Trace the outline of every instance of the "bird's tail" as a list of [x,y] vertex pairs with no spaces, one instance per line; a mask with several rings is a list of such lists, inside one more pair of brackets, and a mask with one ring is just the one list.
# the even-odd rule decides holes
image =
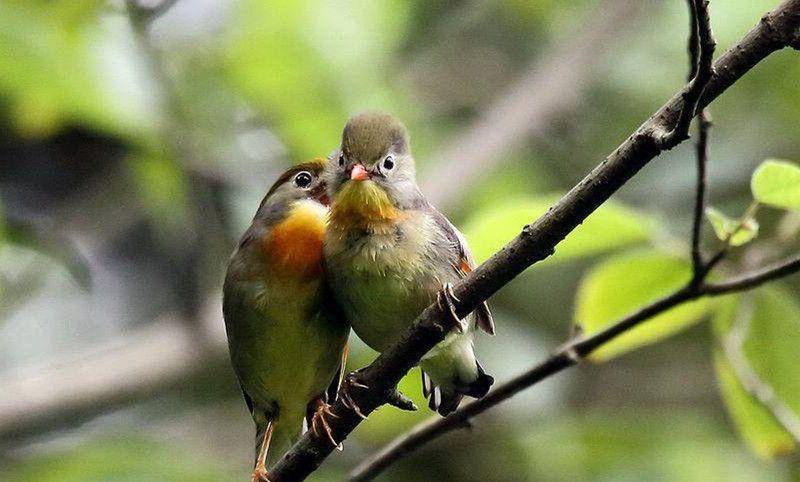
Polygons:
[[494,382],[494,378],[486,373],[475,357],[470,339],[465,337],[443,347],[439,347],[421,362],[423,389],[423,393],[429,402],[429,407],[444,417],[457,409],[464,396],[475,398],[481,398],[488,392]]

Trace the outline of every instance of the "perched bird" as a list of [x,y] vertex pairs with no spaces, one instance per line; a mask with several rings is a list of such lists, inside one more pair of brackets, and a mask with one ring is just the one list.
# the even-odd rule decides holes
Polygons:
[[[424,198],[415,181],[415,165],[410,150],[407,129],[390,115],[379,113],[364,113],[351,118],[344,128],[340,147],[332,156],[324,174],[331,198],[331,212],[324,244],[326,269],[332,290],[357,335],[375,350],[382,351],[398,340],[424,308],[436,301],[447,301],[455,318],[448,284],[465,276],[474,268],[474,261],[461,233]],[[444,415],[454,411],[465,394],[477,398],[486,394],[494,379],[485,373],[474,354],[472,332],[475,325],[490,334],[495,333],[492,318],[487,305],[483,304],[462,323],[462,331],[450,334],[421,360],[424,393],[431,408]]]
[[327,214],[325,186],[320,177],[325,160],[319,159],[292,167],[281,176],[268,192],[230,260],[224,285],[223,309],[231,360],[256,426],[256,459],[252,481],[267,480],[267,454],[271,444],[275,456],[282,454],[300,435],[305,421],[316,431],[321,427],[334,444],[325,416],[331,415],[327,410],[326,394],[336,394],[347,355],[346,341],[350,328],[329,293],[324,279],[322,246]]

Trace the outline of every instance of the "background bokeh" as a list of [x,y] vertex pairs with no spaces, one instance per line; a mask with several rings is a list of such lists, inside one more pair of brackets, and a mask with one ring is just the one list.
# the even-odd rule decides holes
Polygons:
[[[470,1],[182,0],[151,21],[116,0],[0,0],[0,481],[243,481],[250,475],[253,428],[228,363],[220,310],[220,286],[227,258],[273,178],[290,164],[333,150],[346,117],[365,108],[390,111],[408,123],[423,190],[464,230],[482,260],[575,183],[684,84],[688,66],[686,55],[687,12],[683,0]],[[800,481],[800,467],[789,440],[774,444],[757,433],[741,403],[733,418],[719,391],[727,373],[712,353],[716,344],[708,307],[694,305],[677,316],[680,333],[604,364],[586,365],[557,376],[476,419],[474,429],[448,435],[391,468],[383,480],[708,481]],[[588,324],[601,306],[624,313],[652,298],[638,287],[667,284],[657,274],[684,269],[694,182],[693,147],[687,142],[653,162],[615,197],[613,203],[552,259],[526,272],[491,300],[499,335],[476,340],[484,366],[501,382],[535,363],[568,338],[575,320]],[[711,204],[734,216],[750,203],[749,180],[753,168],[765,158],[800,159],[800,63],[797,52],[783,51],[768,58],[714,103],[710,155]],[[339,480],[357,462],[409,426],[431,415],[425,408],[414,415],[383,407],[314,476],[314,480]],[[711,14],[720,53],[741,37],[777,0],[712,1]],[[780,318],[790,332],[800,330],[796,279],[755,296],[780,297]],[[797,220],[766,209],[760,220],[765,238],[777,231],[781,249],[790,254]],[[365,365],[375,355],[354,339],[350,369]],[[417,371],[404,380],[403,391],[420,401]],[[605,303],[623,295],[635,305]],[[612,284],[599,282],[610,264]],[[722,268],[736,273],[739,256]],[[641,276],[643,262],[656,279]],[[727,401],[737,395],[728,379]],[[715,242],[707,226],[707,247]]]

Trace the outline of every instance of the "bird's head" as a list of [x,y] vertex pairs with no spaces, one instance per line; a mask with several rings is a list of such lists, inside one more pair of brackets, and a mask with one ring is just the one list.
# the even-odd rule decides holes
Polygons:
[[325,174],[332,203],[332,213],[338,217],[343,214],[371,218],[386,218],[411,205],[418,195],[415,179],[415,165],[410,151],[408,131],[402,123],[390,115],[384,113],[366,112],[350,118],[343,129],[341,145],[332,155]]
[[322,158],[317,158],[311,161],[298,164],[286,170],[276,181],[268,191],[260,206],[256,218],[278,220],[298,202],[308,200],[326,206],[330,205],[325,182],[322,174],[327,161]]

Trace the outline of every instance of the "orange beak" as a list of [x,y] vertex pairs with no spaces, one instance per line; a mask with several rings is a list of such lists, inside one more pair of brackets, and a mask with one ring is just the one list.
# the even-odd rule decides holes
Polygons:
[[351,172],[350,177],[351,180],[355,180],[360,181],[368,180],[370,177],[368,172],[361,163],[354,165]]

